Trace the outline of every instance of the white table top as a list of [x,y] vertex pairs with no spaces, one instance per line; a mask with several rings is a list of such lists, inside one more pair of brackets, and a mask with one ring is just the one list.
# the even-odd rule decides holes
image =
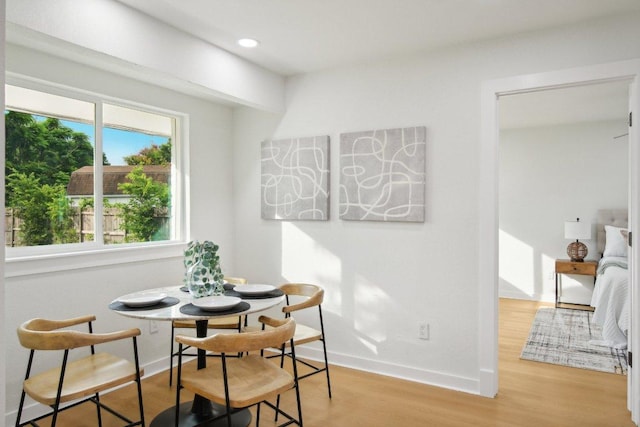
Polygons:
[[[179,303],[169,307],[157,308],[150,307],[146,310],[139,309],[126,311],[120,310],[112,310],[117,313],[128,317],[155,320],[204,320],[218,317],[239,316],[262,311],[275,306],[284,301],[285,297],[283,296],[271,298],[255,299],[243,299],[243,301],[250,304],[250,308],[241,312],[230,314],[219,313],[212,311],[204,315],[189,315],[181,312],[180,308],[185,305],[191,303],[192,297],[188,292],[184,292],[180,290],[180,286],[171,286],[145,290],[139,292],[152,293],[166,293],[168,297],[174,297],[180,299]],[[118,301],[117,297],[114,301]]]

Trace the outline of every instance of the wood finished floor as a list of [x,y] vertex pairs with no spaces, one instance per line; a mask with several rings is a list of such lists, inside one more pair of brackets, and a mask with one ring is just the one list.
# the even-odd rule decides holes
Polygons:
[[[332,366],[333,399],[327,399],[325,378],[319,375],[304,380],[301,384],[304,424],[309,427],[391,426],[395,427],[414,426],[534,427],[561,426],[625,427],[634,425],[626,408],[626,377],[622,376],[521,360],[519,356],[537,308],[550,304],[513,300],[500,300],[500,385],[498,397],[492,399],[339,367]],[[175,386],[169,389],[167,372],[144,379],[143,384],[145,411],[148,425],[155,415],[173,404],[175,399]],[[59,425],[80,427],[96,425],[94,407],[85,405],[71,410],[64,414]],[[127,408],[125,412],[133,417],[137,409],[134,387],[128,387],[104,396],[103,400],[114,407]],[[263,409],[260,425],[267,427],[274,426],[270,411]],[[293,410],[294,402],[292,393],[284,399],[284,408]],[[110,416],[105,416],[104,427],[120,425]],[[183,393],[185,401],[192,397],[187,393]]]

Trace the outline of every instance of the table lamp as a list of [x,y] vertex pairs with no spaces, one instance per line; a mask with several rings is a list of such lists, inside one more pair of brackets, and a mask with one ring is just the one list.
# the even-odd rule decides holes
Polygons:
[[580,222],[579,217],[574,221],[565,221],[565,239],[575,240],[575,242],[570,243],[567,248],[567,252],[572,262],[583,262],[588,252],[587,246],[578,240],[581,239],[591,239],[591,224],[587,222]]

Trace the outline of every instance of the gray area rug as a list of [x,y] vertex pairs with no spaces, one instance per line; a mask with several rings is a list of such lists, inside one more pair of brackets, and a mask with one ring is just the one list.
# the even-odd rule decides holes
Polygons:
[[522,359],[618,374],[626,375],[627,371],[626,351],[608,347],[599,343],[602,339],[601,328],[591,322],[592,312],[588,311],[543,307],[538,310],[525,345],[521,354]]

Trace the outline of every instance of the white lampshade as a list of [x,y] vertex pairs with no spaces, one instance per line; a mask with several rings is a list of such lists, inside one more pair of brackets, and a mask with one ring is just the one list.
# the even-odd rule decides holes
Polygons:
[[587,222],[573,221],[566,221],[564,229],[565,229],[565,239],[577,240],[582,239],[591,239],[591,224]]

